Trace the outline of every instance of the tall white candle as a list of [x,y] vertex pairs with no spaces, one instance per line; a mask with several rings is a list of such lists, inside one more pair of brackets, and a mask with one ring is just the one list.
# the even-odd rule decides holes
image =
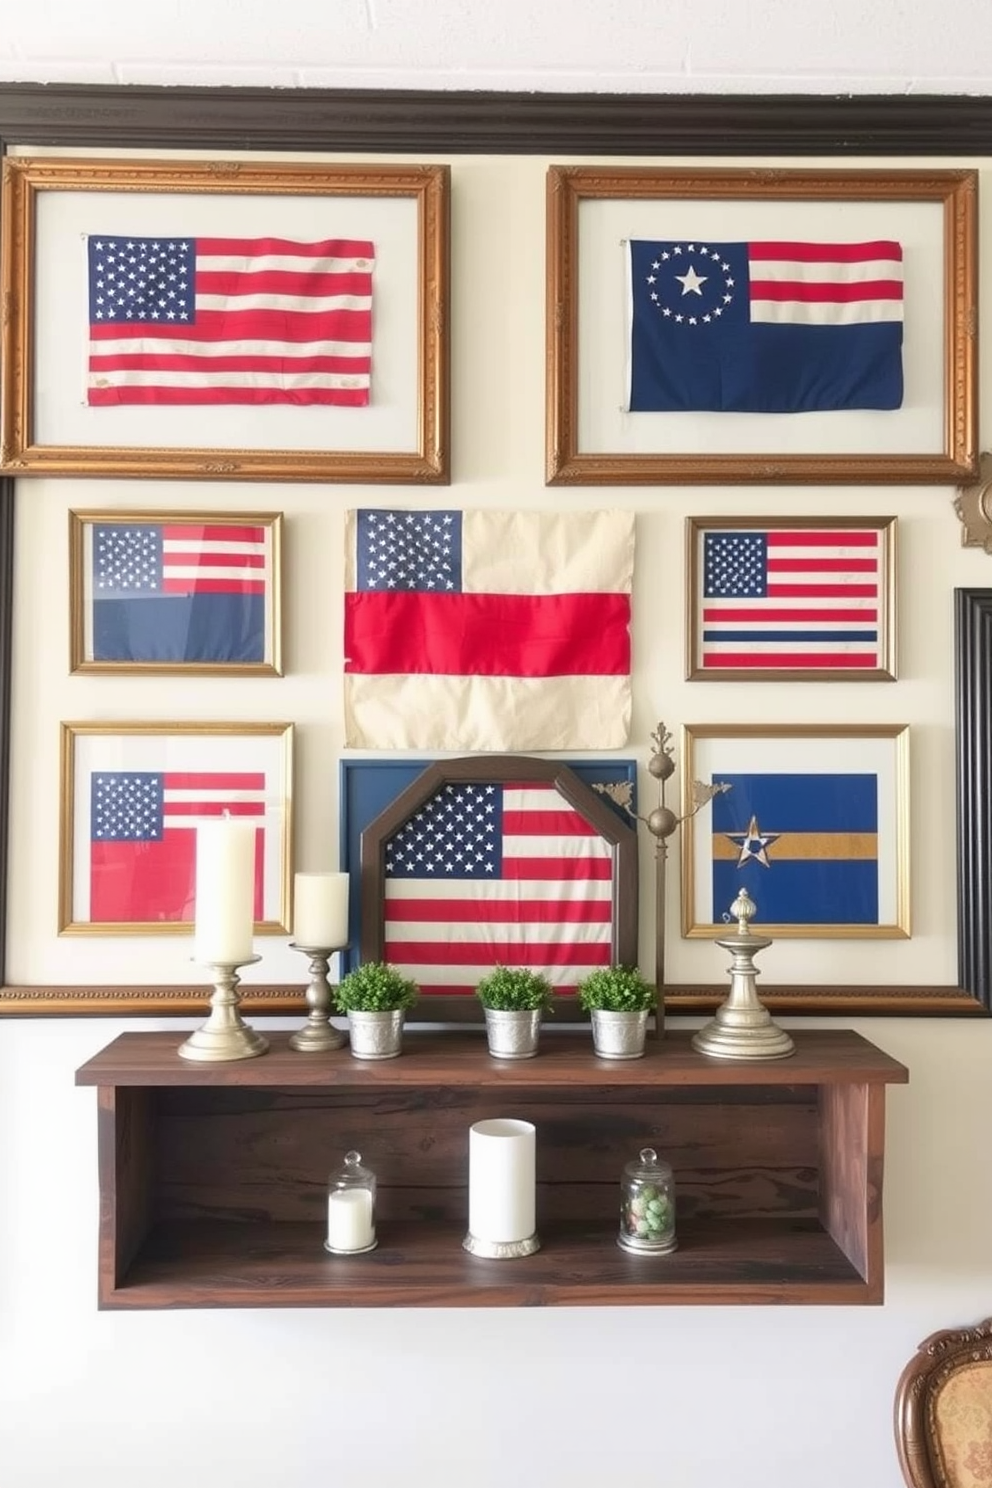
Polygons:
[[340,1251],[352,1251],[365,1249],[372,1245],[375,1238],[373,1219],[372,1196],[367,1189],[355,1189],[329,1193],[328,1199],[328,1226],[327,1243],[330,1248]]
[[197,831],[196,864],[196,905],[194,955],[197,961],[237,965],[247,962],[253,954],[255,841],[256,829],[254,821],[225,817],[199,825]]
[[470,1129],[469,1160],[469,1232],[475,1239],[493,1242],[515,1242],[530,1238],[535,1232],[535,1126],[527,1121],[499,1118],[474,1123]]
[[348,915],[349,875],[342,873],[299,873],[294,875],[294,910],[293,939],[298,946],[314,948],[340,948],[348,944]]

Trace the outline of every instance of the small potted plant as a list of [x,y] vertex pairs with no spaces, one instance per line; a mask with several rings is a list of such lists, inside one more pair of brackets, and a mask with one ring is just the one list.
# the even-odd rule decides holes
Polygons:
[[553,1005],[553,986],[543,973],[523,968],[496,966],[492,972],[482,978],[476,989],[476,994],[484,1007],[489,1051],[495,1058],[518,1059],[532,1057],[537,1054],[541,1021],[544,1013],[550,1011]]
[[644,1054],[648,1013],[657,1006],[655,988],[647,982],[636,967],[611,966],[598,969],[578,983],[577,994],[581,1007],[591,1013],[594,1050],[599,1057],[614,1059],[636,1058]]
[[351,1052],[354,1057],[362,1059],[384,1059],[400,1055],[406,1010],[418,1000],[419,989],[416,983],[390,964],[379,962],[364,962],[346,974],[334,991],[336,1009],[348,1016]]

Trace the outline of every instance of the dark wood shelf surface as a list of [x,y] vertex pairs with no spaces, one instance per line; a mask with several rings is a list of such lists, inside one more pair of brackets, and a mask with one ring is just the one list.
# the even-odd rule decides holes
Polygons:
[[580,1082],[591,1089],[679,1086],[789,1086],[799,1084],[906,1083],[908,1069],[852,1030],[800,1030],[793,1033],[797,1052],[788,1059],[750,1062],[713,1059],[691,1049],[691,1031],[677,1030],[649,1043],[645,1058],[628,1061],[601,1060],[593,1054],[589,1030],[543,1031],[539,1056],[523,1061],[497,1060],[488,1055],[484,1033],[410,1031],[405,1032],[403,1053],[397,1058],[373,1063],[353,1058],[347,1048],[327,1054],[298,1054],[289,1048],[287,1032],[267,1033],[270,1051],[261,1057],[225,1063],[199,1064],[180,1059],[177,1052],[187,1033],[139,1032],[122,1034],[75,1072],[77,1085],[158,1087],[175,1086],[371,1089],[429,1087],[523,1090],[569,1088]]
[[736,1220],[732,1223],[696,1222],[680,1226],[680,1249],[667,1256],[632,1255],[616,1245],[614,1231],[558,1225],[541,1234],[542,1249],[533,1256],[507,1262],[470,1256],[462,1247],[464,1231],[447,1224],[379,1225],[379,1248],[365,1255],[337,1257],[324,1252],[322,1227],[315,1223],[167,1222],[153,1228],[120,1286],[103,1301],[110,1308],[293,1306],[541,1306],[776,1303],[786,1287],[794,1300],[818,1304],[865,1302],[865,1283],[849,1260],[815,1221]]

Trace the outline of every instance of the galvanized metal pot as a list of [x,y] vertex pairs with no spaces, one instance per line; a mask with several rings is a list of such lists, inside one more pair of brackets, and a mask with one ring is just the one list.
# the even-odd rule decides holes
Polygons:
[[405,1009],[392,1011],[349,1011],[347,1015],[349,1027],[351,1053],[355,1058],[369,1060],[389,1059],[401,1054]]
[[485,1008],[485,1017],[489,1052],[494,1057],[508,1059],[522,1059],[537,1055],[542,1014],[540,1010],[517,1010],[505,1011]]
[[591,1015],[594,1051],[598,1057],[609,1059],[632,1059],[644,1056],[648,1011],[620,1012],[592,1009]]

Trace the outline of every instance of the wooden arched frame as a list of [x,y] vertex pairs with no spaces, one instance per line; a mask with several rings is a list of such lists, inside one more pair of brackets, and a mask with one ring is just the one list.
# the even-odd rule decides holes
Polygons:
[[[417,810],[448,784],[509,784],[515,782],[543,782],[554,788],[568,805],[579,811],[610,847],[612,856],[612,959],[615,964],[636,965],[638,930],[638,874],[636,830],[564,764],[530,757],[497,755],[464,757],[432,763],[373,820],[360,835],[360,955],[362,962],[384,960],[384,913],[386,845]],[[473,998],[455,997],[423,997],[417,1005],[417,1018],[429,1021],[460,1021],[481,1016]]]

